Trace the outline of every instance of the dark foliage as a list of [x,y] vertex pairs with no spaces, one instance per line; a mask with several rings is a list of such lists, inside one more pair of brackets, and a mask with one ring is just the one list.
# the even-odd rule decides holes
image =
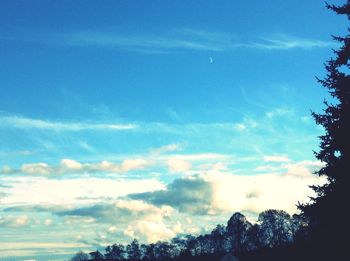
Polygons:
[[[338,50],[334,50],[335,58],[330,59],[325,66],[327,73],[326,77],[318,80],[329,92],[334,99],[333,103],[325,101],[326,108],[323,113],[313,113],[316,123],[324,127],[325,131],[324,135],[320,136],[320,150],[315,153],[317,159],[325,163],[325,166],[316,173],[327,178],[328,183],[322,186],[312,186],[317,195],[310,203],[299,206],[303,213],[310,221],[311,232],[309,242],[309,255],[316,260],[322,260],[326,259],[335,260],[342,260],[348,240],[349,230],[347,223],[350,204],[349,190],[350,180],[350,171],[349,167],[350,159],[350,79],[349,71],[350,45],[350,35],[343,37],[333,37],[335,41],[339,42],[342,46]],[[338,14],[345,14],[350,21],[350,1],[347,0],[347,3],[341,6],[337,6],[326,4],[328,8],[334,11]]]

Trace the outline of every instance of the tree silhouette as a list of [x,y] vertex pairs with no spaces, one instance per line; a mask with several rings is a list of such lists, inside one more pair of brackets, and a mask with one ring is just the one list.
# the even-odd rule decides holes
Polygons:
[[137,260],[141,259],[141,255],[140,246],[137,240],[135,238],[130,244],[126,246],[126,252],[129,260]]
[[258,221],[262,224],[260,224],[258,233],[259,237],[260,245],[264,247],[272,247],[284,245],[288,244],[293,242],[294,234],[293,223],[291,218],[289,214],[284,211],[280,210],[266,210],[259,214]]
[[155,244],[151,243],[153,244],[145,245],[144,249],[145,248],[143,253],[143,257],[147,260],[155,260],[156,258],[155,251],[154,247],[155,249]]
[[243,247],[244,251],[248,251],[247,252],[256,250],[257,249],[260,247],[259,236],[259,226],[258,224],[254,224],[249,228],[248,229],[245,235],[244,239],[244,243]]
[[77,253],[69,260],[72,261],[84,261],[89,260],[89,255],[81,251]]
[[[339,42],[341,46],[338,50],[334,50],[335,58],[330,59],[325,66],[327,73],[326,77],[318,80],[329,92],[332,97],[332,102],[325,101],[326,108],[322,114],[313,113],[316,123],[323,126],[325,130],[325,134],[320,137],[320,151],[315,153],[317,158],[326,164],[318,171],[318,175],[325,176],[328,181],[325,185],[312,187],[317,195],[309,204],[299,205],[304,215],[309,218],[311,230],[310,241],[312,243],[310,247],[313,257],[317,254],[321,258],[329,258],[332,260],[338,260],[345,250],[345,246],[348,240],[349,230],[349,226],[347,222],[350,204],[349,188],[350,162],[350,81],[349,69],[350,47],[350,35],[343,37],[333,37],[335,41]],[[347,0],[345,4],[340,6],[326,4],[328,8],[334,11],[338,14],[345,14],[350,21],[350,1]]]
[[124,260],[125,254],[125,249],[124,245],[120,244],[114,244],[111,246],[107,246],[105,250],[106,251],[105,258],[105,259],[110,260]]
[[213,243],[214,251],[212,252],[219,253],[224,253],[227,247],[226,233],[226,228],[222,225],[218,225],[212,230],[211,235],[211,236]]
[[[292,241],[296,238],[306,238],[305,234],[308,228],[308,223],[305,217],[300,215],[294,215],[291,217],[285,212],[281,210],[267,210],[259,214],[259,222],[252,224],[248,221],[244,215],[238,212],[234,213],[228,221],[227,226],[221,225],[217,225],[210,233],[196,236],[192,235],[180,235],[168,241],[159,241],[155,243],[147,244],[141,244],[135,239],[129,244],[125,246],[121,244],[115,244],[106,247],[104,255],[97,251],[91,252],[90,256],[82,252],[77,253],[71,260],[74,261],[97,260],[141,260],[146,261],[150,260],[177,261],[185,260],[202,261],[207,261],[219,260],[228,253],[236,255],[242,260],[268,260],[261,258],[270,257],[272,252],[276,252],[280,254],[281,258],[287,255],[283,251],[283,247],[291,246]],[[264,252],[270,255],[266,256],[262,255]]]
[[162,260],[162,259],[174,257],[174,246],[167,242],[165,242],[157,241],[159,242],[155,243],[154,250],[156,259]]
[[246,236],[246,234],[248,230],[252,225],[248,221],[244,215],[238,212],[235,212],[231,217],[227,223],[227,228],[226,228],[228,235],[231,250],[235,253],[239,253],[243,251],[244,240]]
[[99,251],[93,251],[95,252],[90,252],[89,254],[91,258],[89,260],[99,261],[104,260],[104,255]]

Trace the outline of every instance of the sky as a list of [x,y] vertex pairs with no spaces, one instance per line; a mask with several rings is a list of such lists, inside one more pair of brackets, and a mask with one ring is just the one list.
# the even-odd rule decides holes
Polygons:
[[[346,34],[346,21],[325,8],[323,1],[287,0],[244,1],[234,0],[204,1],[194,0],[86,1],[2,0],[0,11],[0,230],[0,260],[65,260],[79,250],[90,251],[118,242],[126,243],[135,238],[144,243],[171,239],[177,235],[206,233],[219,223],[225,223],[234,212],[240,211],[254,222],[258,213],[267,209],[282,209],[291,214],[297,213],[296,202],[306,202],[313,194],[308,185],[321,184],[326,181],[312,173],[323,166],[314,157],[323,130],[313,122],[311,111],[322,112],[323,100],[329,96],[314,77],[325,77],[324,65],[338,45],[330,36]],[[332,1],[340,5],[344,1]]]

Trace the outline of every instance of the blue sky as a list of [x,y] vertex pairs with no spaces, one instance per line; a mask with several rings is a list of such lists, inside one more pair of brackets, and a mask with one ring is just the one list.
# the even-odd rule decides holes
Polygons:
[[326,10],[323,1],[194,1],[2,1],[0,11],[0,224],[3,236],[0,240],[0,256],[17,256],[19,260],[61,259],[81,249],[87,251],[116,242],[128,242],[134,237],[146,242],[168,239],[178,234],[206,232],[219,222],[224,222],[235,211],[241,211],[253,220],[258,212],[268,208],[279,208],[294,213],[297,200],[304,201],[311,192],[306,185],[324,182],[311,173],[322,165],[314,159],[313,152],[318,146],[317,136],[323,133],[310,116],[311,110],[321,111],[323,99],[328,96],[314,77],[326,75],[322,64],[333,55],[331,49],[337,47],[330,35],[344,35],[347,21]]

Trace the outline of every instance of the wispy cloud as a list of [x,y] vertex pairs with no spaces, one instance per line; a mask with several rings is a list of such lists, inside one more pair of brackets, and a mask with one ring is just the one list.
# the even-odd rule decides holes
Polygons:
[[116,33],[105,33],[90,31],[74,33],[63,37],[65,44],[73,46],[88,46],[103,47],[122,48],[137,51],[143,51],[164,52],[179,49],[185,50],[206,51],[213,51],[217,52],[226,51],[232,51],[239,48],[251,49],[274,50],[285,50],[298,48],[305,49],[320,48],[334,46],[334,42],[299,37],[295,37],[287,35],[280,35],[268,37],[253,37],[250,39],[242,39],[233,34],[220,32],[214,32],[202,30],[183,29],[181,30],[173,30],[172,33],[165,35],[154,34],[138,35],[123,35]]
[[295,48],[303,49],[322,48],[327,47],[331,47],[335,45],[335,43],[330,41],[326,41],[315,39],[302,38],[285,35],[279,35],[281,36],[265,37],[261,38],[261,41],[252,43],[250,45],[251,48],[263,49],[272,50],[280,50],[297,49]]
[[91,31],[89,32],[80,32],[64,36],[63,39],[65,44],[73,46],[89,46],[104,47],[121,48],[135,51],[154,52],[161,52],[179,49],[195,50],[200,51],[222,51],[228,47],[231,42],[223,41],[223,39],[217,39],[208,38],[207,34],[200,35],[176,34],[168,36],[164,36],[152,34],[144,35],[123,35],[116,33],[104,33]]
[[269,156],[264,156],[263,159],[265,162],[288,162],[292,161],[287,157],[289,156],[281,155],[271,155]]
[[116,130],[114,131],[123,130],[128,130],[137,128],[138,126],[134,124],[128,124],[106,123],[98,123],[76,122],[71,122],[51,121],[47,120],[39,119],[28,118],[20,116],[0,116],[0,128],[9,127],[13,128],[26,129],[38,129],[58,131],[72,131],[95,130]]
[[165,145],[158,148],[151,149],[150,152],[152,154],[161,154],[169,152],[179,151],[183,150],[183,145],[181,144],[172,143],[172,144]]
[[[166,32],[162,32],[128,33],[128,34],[116,32],[98,30],[94,31],[87,31],[89,30],[57,34],[54,33],[47,36],[44,43],[51,45],[59,45],[75,47],[89,47],[110,48],[152,54],[161,54],[181,50],[219,52],[231,52],[240,49],[275,50],[308,49],[332,47],[337,44],[331,41],[292,35],[285,33],[272,35],[267,33],[265,35],[243,36],[228,32],[214,31],[198,29],[183,28],[181,29],[170,29]],[[44,37],[37,37],[34,33],[31,38],[30,34],[26,34],[25,38],[8,37],[2,39],[8,41],[38,42]]]

